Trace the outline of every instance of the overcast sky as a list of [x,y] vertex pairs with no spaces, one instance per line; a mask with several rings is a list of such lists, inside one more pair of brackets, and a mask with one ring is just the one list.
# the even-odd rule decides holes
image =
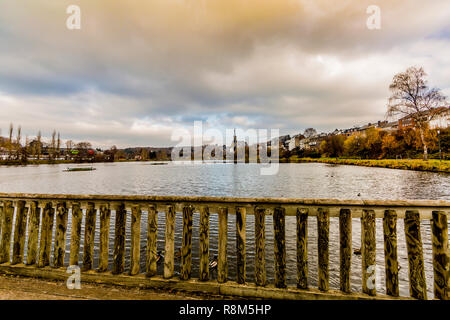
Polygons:
[[[23,127],[23,135],[35,136],[39,129],[48,138],[54,129],[61,132],[62,139],[87,140],[100,147],[149,146],[173,145],[171,134],[173,129],[192,127],[195,120],[203,120],[206,127],[219,128],[279,128],[282,133],[298,133],[310,126],[324,132],[384,120],[391,77],[412,65],[423,66],[429,75],[430,85],[440,87],[446,95],[450,97],[450,0],[328,0],[156,0],[152,1],[132,0],[0,0],[0,127],[5,137],[10,122]],[[81,7],[81,30],[70,30],[66,28],[67,8],[71,3]],[[369,30],[366,25],[368,6],[373,4],[381,7],[381,30]]]

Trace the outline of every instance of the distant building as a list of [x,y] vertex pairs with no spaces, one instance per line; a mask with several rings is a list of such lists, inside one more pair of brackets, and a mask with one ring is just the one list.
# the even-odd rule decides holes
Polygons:
[[[436,108],[421,114],[421,119],[429,124],[430,129],[442,128],[444,129],[450,126],[450,106],[446,107]],[[417,118],[417,114],[412,114],[414,115],[409,115],[402,118],[398,120],[398,128],[407,128],[415,126],[415,118]]]
[[330,134],[333,135],[341,135],[345,134],[344,130],[340,129],[336,129]]
[[432,120],[429,121],[429,126],[431,129],[435,129],[439,128],[444,129],[448,128],[450,125],[450,105],[449,107],[445,107],[441,108],[440,109],[435,115]]
[[299,145],[300,149],[305,150],[314,149],[318,149],[320,146],[321,142],[325,140],[328,136],[328,134],[324,133],[323,133],[307,138],[301,139],[299,143]]
[[407,116],[398,120],[398,125],[399,129],[408,128],[414,127],[415,126],[415,122],[413,118],[409,116]]
[[299,147],[300,147],[300,141],[302,140],[303,136],[299,134],[294,136],[289,140],[287,141],[288,143],[288,150],[291,151],[296,148]]
[[363,125],[363,126],[357,128],[357,131],[362,132],[363,132],[369,129],[374,128],[375,128],[375,124],[369,123],[367,125]]
[[275,147],[275,143],[278,139],[278,145],[283,149],[288,149],[290,138],[291,140],[290,135],[283,135],[285,136],[280,136],[271,140],[271,146]]
[[378,121],[376,128],[383,130],[381,131],[393,131],[398,129],[398,121],[391,121],[393,122],[385,121]]
[[1,147],[0,148],[0,160],[7,160],[9,156],[9,150],[5,148]]

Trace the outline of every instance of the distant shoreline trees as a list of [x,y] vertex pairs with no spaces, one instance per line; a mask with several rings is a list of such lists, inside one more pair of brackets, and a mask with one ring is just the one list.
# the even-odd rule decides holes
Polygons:
[[[449,158],[450,142],[450,128],[442,129],[430,129],[425,126],[423,130],[423,137],[418,130],[412,127],[403,128],[389,132],[375,128],[371,128],[362,133],[358,133],[350,136],[340,135],[335,135],[327,137],[321,144],[316,157],[326,157],[335,158],[340,157],[364,159],[387,159],[410,158],[416,158],[423,154],[423,138],[428,147],[428,154],[434,154],[434,158],[438,157],[439,151],[439,141],[444,159]],[[290,153],[292,155],[304,156],[298,150]]]
[[[39,131],[36,137],[32,139],[26,136],[24,145],[22,139],[22,130],[21,125],[17,127],[16,135],[14,137],[14,126],[11,122],[9,129],[7,138],[0,137],[0,154],[2,163],[21,164],[25,164],[31,161],[44,161],[48,163],[54,163],[57,161],[70,160],[78,162],[89,161],[94,161],[97,155],[92,148],[91,142],[80,142],[76,144],[71,140],[66,141],[66,148],[62,147],[62,142],[60,132],[53,131],[49,143],[43,142],[41,131]],[[97,160],[101,161],[105,160],[101,157],[97,157]],[[100,153],[103,157],[103,152]],[[71,151],[76,150],[76,152]]]

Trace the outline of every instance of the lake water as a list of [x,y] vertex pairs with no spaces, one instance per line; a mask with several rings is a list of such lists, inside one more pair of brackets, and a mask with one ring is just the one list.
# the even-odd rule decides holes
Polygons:
[[[243,164],[221,163],[151,165],[145,162],[129,162],[125,163],[115,163],[93,164],[98,170],[86,172],[62,172],[68,165],[48,165],[17,167],[0,167],[0,192],[11,193],[51,193],[86,194],[213,196],[248,197],[324,198],[349,199],[409,199],[450,200],[450,174],[421,172],[390,169],[308,163],[302,164],[280,164],[278,174],[271,176],[260,175],[261,164]],[[330,218],[330,288],[339,290],[339,224],[337,218]],[[296,281],[296,230],[295,217],[286,217],[287,273],[288,284],[294,285]],[[398,242],[400,295],[409,297],[408,274],[408,265],[403,222],[398,220]],[[308,223],[308,243],[309,285],[317,288],[317,223],[315,217],[310,217]],[[433,279],[431,237],[429,221],[422,221],[422,236],[429,298],[433,297]],[[384,262],[382,221],[378,218],[376,223],[378,280],[377,291],[384,294]],[[247,215],[247,281],[254,281],[254,216]],[[268,281],[272,283],[274,274],[273,257],[273,228],[271,217],[266,217],[266,264]],[[230,214],[228,235],[229,279],[235,279],[236,270],[235,247],[235,216]],[[361,292],[361,257],[352,255],[352,290]],[[193,227],[193,277],[198,277],[198,235],[199,215],[195,213]],[[218,224],[217,215],[212,214],[210,220],[210,257],[217,253],[218,238],[217,229]],[[141,271],[145,270],[145,254],[147,217],[144,212],[142,219],[141,244]],[[164,214],[158,214],[158,250],[164,250]],[[176,215],[175,249],[181,248],[182,214]],[[353,248],[360,248],[360,219],[353,219]],[[130,255],[130,215],[127,215],[126,257]],[[114,231],[114,211],[111,220],[110,253],[113,249]],[[94,255],[98,255],[99,236],[96,232]],[[175,262],[175,271],[179,272],[179,261]],[[70,239],[70,216],[67,239]],[[158,271],[162,275],[162,263]],[[99,262],[95,259],[94,268]]]

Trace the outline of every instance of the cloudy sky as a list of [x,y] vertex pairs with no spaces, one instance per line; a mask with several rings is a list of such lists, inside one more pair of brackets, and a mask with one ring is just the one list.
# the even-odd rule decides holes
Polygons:
[[[64,139],[89,140],[96,146],[159,146],[172,145],[171,136],[174,129],[191,128],[196,120],[204,120],[204,126],[222,130],[226,128],[279,128],[282,133],[297,133],[310,126],[325,132],[384,119],[391,78],[411,65],[423,66],[429,75],[430,85],[440,87],[446,95],[450,97],[450,0],[253,0],[32,0],[0,0],[0,128],[5,136],[10,122],[23,127],[23,135],[35,136],[39,129],[47,138],[55,128]],[[81,30],[68,30],[66,8],[73,3],[81,8]],[[369,16],[366,11],[369,4],[381,7],[381,30],[369,30],[365,24]]]

